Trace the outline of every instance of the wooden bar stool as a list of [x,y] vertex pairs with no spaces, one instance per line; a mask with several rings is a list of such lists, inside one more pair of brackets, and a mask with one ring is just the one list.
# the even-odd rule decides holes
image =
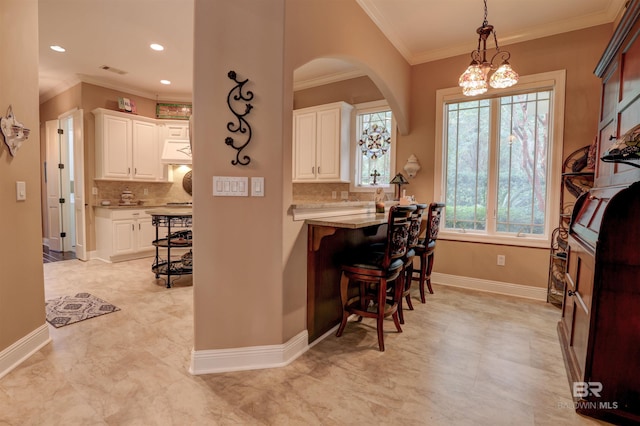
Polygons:
[[414,249],[416,254],[420,260],[420,268],[418,277],[421,300],[422,303],[426,303],[425,292],[425,282],[431,295],[433,292],[431,282],[431,275],[433,267],[436,242],[439,230],[442,212],[446,205],[442,203],[430,203],[428,209],[428,214],[425,229],[425,238],[421,239],[419,243]]
[[391,315],[398,332],[402,332],[398,316],[398,304],[401,298],[404,276],[404,256],[406,256],[411,213],[416,210],[416,206],[391,206],[388,217],[386,241],[383,252],[373,252],[368,248],[357,250],[350,262],[343,264],[340,285],[341,302],[343,309],[342,321],[335,336],[340,337],[344,331],[348,318],[353,313],[361,317],[376,318],[378,341],[380,351],[384,351],[383,321],[387,317]]
[[406,300],[407,306],[410,310],[414,310],[411,299],[410,294],[413,272],[413,261],[416,254],[416,249],[420,244],[420,235],[422,230],[423,216],[428,206],[427,204],[415,204],[416,210],[411,213],[410,220],[411,220],[407,245],[408,245],[407,253],[403,259],[404,263],[405,275],[402,295],[398,305],[398,311],[400,323],[404,324],[403,304],[402,299]]

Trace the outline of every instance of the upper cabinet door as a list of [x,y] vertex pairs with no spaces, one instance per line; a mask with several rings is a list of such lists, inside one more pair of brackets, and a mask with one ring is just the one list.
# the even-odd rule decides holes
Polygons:
[[131,120],[125,118],[114,116],[104,115],[102,136],[103,140],[102,148],[103,162],[103,177],[107,178],[126,179],[130,179],[132,175],[131,164]]
[[133,149],[133,179],[155,180],[158,177],[160,160],[158,135],[157,126],[153,123],[145,122],[134,120],[132,125],[133,129],[132,143]]
[[341,113],[340,109],[335,108],[318,112],[317,117],[316,174],[318,180],[338,180],[340,177],[340,123]]
[[293,180],[315,180],[316,176],[316,112],[308,112],[306,113],[294,113],[294,129],[293,133],[294,137],[293,152]]

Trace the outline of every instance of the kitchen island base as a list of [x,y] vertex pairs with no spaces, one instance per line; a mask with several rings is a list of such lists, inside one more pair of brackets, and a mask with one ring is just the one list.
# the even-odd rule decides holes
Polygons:
[[[156,238],[153,242],[155,249],[155,258],[151,269],[154,274],[156,279],[164,279],[167,288],[171,288],[172,282],[172,277],[174,277],[174,281],[178,279],[183,275],[191,275],[193,270],[192,251],[192,214],[191,210],[181,209],[158,209],[146,212],[152,216],[152,223],[155,227],[156,233]],[[172,248],[176,252],[177,249],[188,249],[190,250],[181,255],[179,259],[172,259]],[[166,228],[166,236],[161,236],[160,228]],[[163,253],[167,257],[162,257]]]

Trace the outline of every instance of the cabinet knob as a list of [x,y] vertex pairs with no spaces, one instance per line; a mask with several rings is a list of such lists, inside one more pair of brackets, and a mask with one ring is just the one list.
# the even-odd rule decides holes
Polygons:
[[610,135],[609,138],[609,140],[614,140],[618,138],[614,135]]
[[567,295],[570,296],[574,296],[575,294],[575,292],[570,290],[568,290]]

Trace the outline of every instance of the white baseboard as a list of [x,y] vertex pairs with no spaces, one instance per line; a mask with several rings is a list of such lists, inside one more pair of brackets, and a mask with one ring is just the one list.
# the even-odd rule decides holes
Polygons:
[[278,345],[258,346],[230,349],[192,351],[192,357],[189,372],[194,375],[269,368],[286,366],[308,350],[308,331],[304,330],[285,343]]
[[443,285],[470,289],[494,293],[545,301],[547,300],[547,289],[545,288],[528,286],[503,282],[445,274],[433,272],[431,276],[432,283]]
[[30,333],[1,352],[0,353],[0,379],[14,369],[40,349],[51,341],[48,327],[45,323]]

